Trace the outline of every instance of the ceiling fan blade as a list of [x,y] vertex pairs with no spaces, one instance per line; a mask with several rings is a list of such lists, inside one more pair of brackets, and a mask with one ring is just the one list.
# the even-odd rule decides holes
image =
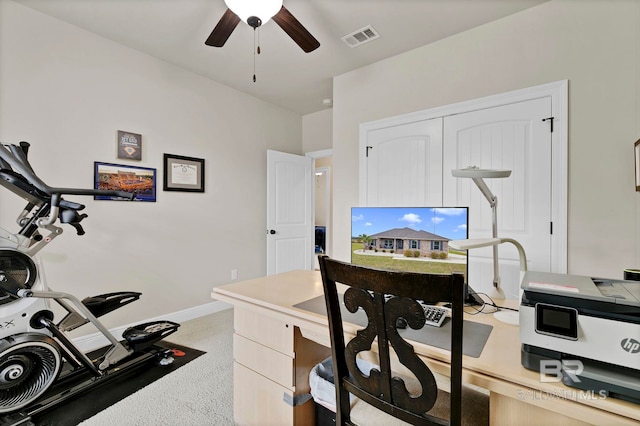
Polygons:
[[320,44],[298,20],[283,6],[282,6],[281,10],[272,18],[293,40],[297,44],[306,52],[308,53],[318,48]]
[[206,45],[216,47],[222,47],[226,42],[229,37],[240,21],[240,18],[233,12],[229,9],[227,9],[205,42]]

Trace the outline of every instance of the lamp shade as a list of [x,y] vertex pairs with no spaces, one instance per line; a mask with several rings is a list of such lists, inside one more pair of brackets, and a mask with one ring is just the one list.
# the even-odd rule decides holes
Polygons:
[[452,174],[454,177],[467,178],[505,178],[511,175],[511,170],[483,169],[473,166],[462,169],[456,169],[452,170]]
[[273,16],[279,12],[282,7],[283,1],[281,0],[225,0],[225,3],[229,9],[235,13],[242,21],[247,22],[248,18],[254,16],[259,18],[263,24],[270,20]]

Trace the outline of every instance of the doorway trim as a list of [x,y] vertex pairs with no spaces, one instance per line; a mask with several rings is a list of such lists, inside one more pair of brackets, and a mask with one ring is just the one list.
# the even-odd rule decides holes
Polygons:
[[[325,172],[325,181],[327,190],[326,193],[326,208],[327,210],[325,214],[326,220],[325,247],[325,254],[330,255],[332,252],[332,196],[331,173],[331,169],[327,167],[321,167],[317,169]],[[331,157],[333,153],[332,149],[324,149],[326,150],[321,150],[305,153],[305,157],[309,157],[314,160],[313,169],[314,177],[316,172],[315,163],[316,159]],[[314,214],[313,221],[313,226],[315,226],[315,203],[313,210]],[[314,187],[314,201],[315,199],[315,185]],[[314,259],[314,264],[317,263]]]
[[326,150],[322,150],[312,151],[304,154],[307,158],[308,157],[315,159],[329,157],[331,157],[333,153],[332,154],[332,149],[324,149]]
[[[326,226],[325,239],[325,252],[322,254],[330,255],[331,251],[331,204],[331,171],[330,167],[323,167],[315,168],[314,166],[314,173],[317,177],[317,172],[322,172],[322,178],[324,182],[326,190],[325,191],[325,215],[326,221],[325,228]],[[314,216],[316,210],[314,204]],[[314,217],[314,225],[315,223],[315,215]],[[315,193],[314,194],[314,201],[315,199]],[[315,185],[313,190],[315,191]]]

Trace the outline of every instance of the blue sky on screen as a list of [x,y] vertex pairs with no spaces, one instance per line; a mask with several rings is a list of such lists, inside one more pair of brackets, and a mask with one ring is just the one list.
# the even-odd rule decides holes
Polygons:
[[353,207],[352,212],[352,236],[358,236],[363,234],[370,235],[396,228],[408,227],[417,230],[423,230],[451,239],[467,239],[467,208],[440,208],[418,207],[411,208],[397,207]]

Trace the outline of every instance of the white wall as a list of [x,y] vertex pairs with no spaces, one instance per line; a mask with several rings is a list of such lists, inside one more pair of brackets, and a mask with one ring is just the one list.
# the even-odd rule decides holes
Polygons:
[[[86,204],[89,217],[83,221],[87,234],[79,238],[70,227],[41,254],[47,268],[47,277],[51,287],[81,297],[121,290],[142,291],[142,300],[104,317],[107,326],[120,325],[208,303],[212,287],[230,281],[232,269],[237,269],[239,280],[266,274],[265,232],[266,178],[266,149],[302,154],[300,116],[34,11],[8,0],[0,0],[0,141],[13,144],[25,139],[33,145],[29,156],[36,172],[51,186],[92,187],[94,160],[158,168],[158,194],[156,203],[98,201],[67,197]],[[206,159],[205,194],[162,192],[162,153],[169,153]],[[116,133],[117,129],[143,134],[143,151],[141,163],[116,159]],[[25,203],[8,191],[0,191],[0,226],[17,231],[15,219]]]
[[303,115],[302,121],[303,150],[305,153],[330,149],[332,145],[332,109],[326,109],[311,114]]
[[622,278],[623,268],[639,266],[638,198],[634,186],[633,144],[640,136],[640,2],[633,0],[553,0],[539,6],[397,56],[334,78],[333,137],[334,206],[333,215],[333,244],[335,257],[348,261],[350,244],[350,207],[358,204],[358,132],[360,123],[565,79],[569,79],[569,145],[568,268],[570,273],[617,278]]

